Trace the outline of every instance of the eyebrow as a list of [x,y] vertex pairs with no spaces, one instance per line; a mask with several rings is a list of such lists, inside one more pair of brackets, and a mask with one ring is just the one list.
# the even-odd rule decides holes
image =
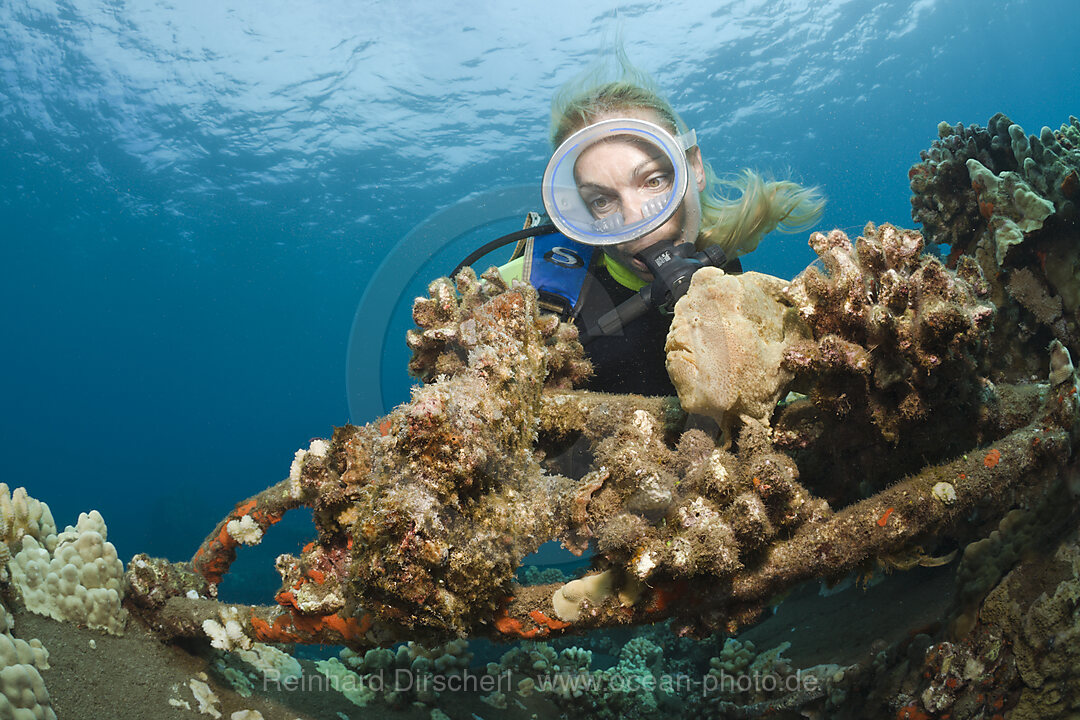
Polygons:
[[[644,173],[648,166],[652,164],[659,164],[662,154],[656,156],[652,156],[640,163],[632,169],[630,176],[636,177]],[[577,185],[579,191],[585,189],[590,189],[600,191],[610,191],[612,188],[596,183],[586,183]]]

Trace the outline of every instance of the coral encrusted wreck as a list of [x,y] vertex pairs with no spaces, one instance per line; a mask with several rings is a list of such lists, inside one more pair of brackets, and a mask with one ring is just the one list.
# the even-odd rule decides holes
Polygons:
[[[125,607],[163,635],[197,637],[245,649],[254,641],[343,644],[356,651],[406,640],[436,643],[459,637],[542,640],[590,629],[668,620],[676,635],[728,634],[757,621],[800,582],[961,559],[953,617],[898,646],[866,648],[865,662],[833,670],[817,689],[801,688],[779,699],[747,695],[706,698],[699,711],[706,717],[994,717],[1064,717],[1080,705],[1071,644],[1080,624],[1075,613],[1078,406],[1075,358],[1080,351],[1080,243],[1076,212],[1080,122],[1032,138],[999,114],[987,128],[941,126],[941,138],[911,171],[913,213],[924,232],[871,224],[854,240],[838,230],[809,237],[820,260],[792,281],[702,269],[677,307],[667,350],[679,398],[610,395],[572,390],[590,371],[573,327],[541,313],[533,288],[505,284],[495,272],[437,280],[415,305],[411,369],[422,381],[409,402],[363,427],[345,426],[298,452],[287,479],[234,507],[187,564],[137,557],[128,569]],[[221,607],[214,595],[240,544],[254,544],[286,511],[312,508],[318,537],[299,552],[276,561],[283,583],[274,605]],[[552,539],[578,554],[592,550],[590,570],[567,582],[520,586],[515,577],[526,556]],[[635,666],[647,672],[647,652]]]
[[1030,136],[1001,113],[992,118],[986,127],[941,124],[938,139],[911,170],[913,218],[922,223],[928,241],[949,246],[948,264],[953,268],[962,256],[976,259],[990,285],[993,300],[1003,314],[997,323],[996,352],[1017,371],[1040,372],[1041,356],[1025,353],[1029,338],[1044,348],[1055,337],[1075,356],[1080,345],[1080,246],[1076,241],[1077,205],[1080,199],[1080,122],[1075,117],[1055,131],[1045,126],[1037,136]]

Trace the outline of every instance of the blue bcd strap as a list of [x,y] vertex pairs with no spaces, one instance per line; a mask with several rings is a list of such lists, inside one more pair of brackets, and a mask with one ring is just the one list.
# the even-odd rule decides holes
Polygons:
[[540,304],[543,309],[559,313],[566,319],[574,317],[579,310],[583,286],[587,277],[595,248],[575,241],[559,233],[554,233],[533,238],[531,252],[526,251],[526,262],[523,272],[523,279],[533,285],[540,295]]

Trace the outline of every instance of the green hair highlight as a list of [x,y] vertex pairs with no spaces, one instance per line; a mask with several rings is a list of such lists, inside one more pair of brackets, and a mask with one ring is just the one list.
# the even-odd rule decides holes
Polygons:
[[[730,256],[739,256],[753,251],[765,235],[775,230],[784,233],[797,233],[807,231],[819,221],[824,209],[825,199],[819,188],[803,186],[790,180],[767,180],[753,170],[745,169],[735,176],[728,178],[719,178],[706,162],[706,188],[700,193],[702,221],[696,244],[700,248],[709,245],[718,245]],[[724,190],[734,190],[736,194],[732,196],[725,194]]]

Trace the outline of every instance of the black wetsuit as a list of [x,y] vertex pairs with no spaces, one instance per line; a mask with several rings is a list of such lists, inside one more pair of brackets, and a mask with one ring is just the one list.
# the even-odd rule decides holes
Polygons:
[[[594,338],[584,349],[593,364],[594,374],[584,389],[613,393],[632,393],[653,396],[675,396],[676,392],[666,370],[665,344],[672,317],[652,308],[625,326],[621,334]],[[634,295],[634,291],[616,281],[606,269],[602,254],[598,252],[594,257],[588,276],[582,287],[581,309],[576,319],[579,330],[587,326],[594,326],[598,318]],[[736,259],[725,265],[725,272],[741,272],[740,262]]]

